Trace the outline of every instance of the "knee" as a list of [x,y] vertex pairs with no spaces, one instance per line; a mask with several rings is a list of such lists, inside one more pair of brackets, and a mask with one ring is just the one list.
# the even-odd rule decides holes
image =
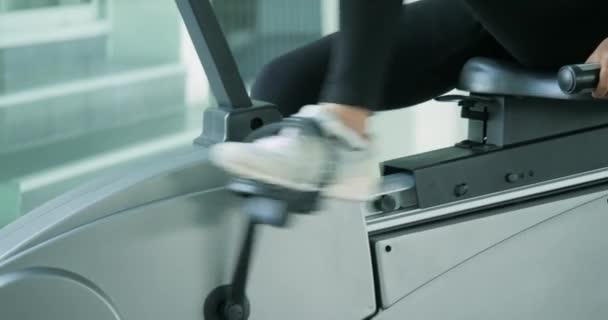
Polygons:
[[288,54],[276,58],[263,66],[258,73],[254,82],[252,89],[252,94],[264,96],[273,96],[278,95],[282,92],[288,91],[296,84],[294,79],[296,79],[301,71],[298,67],[298,60],[292,58]]
[[297,55],[287,54],[274,59],[264,66],[258,73],[251,89],[251,94],[252,98],[272,103],[276,105],[284,116],[288,116],[297,112],[301,106],[317,102],[318,97],[321,86],[322,78],[316,79],[317,77],[311,75],[324,72],[321,70],[315,70],[314,66],[308,66],[307,61],[301,61]]
[[263,66],[258,72],[252,85],[251,94],[253,98],[275,103],[275,101],[268,101],[268,98],[275,96],[281,92],[280,87],[286,85],[284,80],[289,79],[285,74],[285,62],[280,58],[276,58]]

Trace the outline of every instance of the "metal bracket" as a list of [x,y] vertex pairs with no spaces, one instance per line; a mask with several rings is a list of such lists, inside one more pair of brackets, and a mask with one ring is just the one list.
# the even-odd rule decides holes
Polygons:
[[461,117],[469,120],[469,139],[458,144],[456,146],[469,149],[479,149],[484,150],[488,148],[484,146],[486,141],[488,132],[488,124],[489,116],[488,107],[489,107],[497,103],[494,98],[477,95],[446,95],[435,98],[435,100],[441,102],[457,102],[458,106],[462,107],[461,112]]
[[253,106],[249,108],[245,108],[233,109],[220,107],[208,108],[204,111],[203,118],[203,133],[195,140],[195,144],[203,146],[209,146],[219,142],[232,141],[244,141],[247,136],[253,131],[265,125],[282,120],[282,116],[278,110],[274,105],[258,101],[253,101]]
[[472,120],[487,121],[488,119],[488,114],[487,110],[483,109],[483,111],[475,110],[472,108],[482,108],[495,103],[495,100],[492,98],[474,95],[464,96],[466,95],[446,95],[435,98],[436,101],[441,102],[457,102],[458,106],[462,106],[461,117],[463,118]]

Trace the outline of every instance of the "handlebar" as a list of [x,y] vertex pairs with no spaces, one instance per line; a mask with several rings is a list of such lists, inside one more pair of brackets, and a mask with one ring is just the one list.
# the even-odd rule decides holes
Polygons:
[[558,73],[557,77],[559,86],[564,93],[572,95],[573,94],[577,94],[586,91],[590,91],[596,88],[599,82],[601,65],[596,63],[591,63],[589,64],[584,64],[568,65],[561,68]]

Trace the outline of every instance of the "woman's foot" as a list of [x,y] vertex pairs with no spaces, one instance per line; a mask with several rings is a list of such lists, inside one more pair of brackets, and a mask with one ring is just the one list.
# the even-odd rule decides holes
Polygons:
[[338,156],[332,181],[321,192],[326,196],[351,200],[367,200],[377,187],[379,167],[373,158],[372,141],[363,137],[352,129],[343,124],[339,117],[326,106],[312,105],[303,107],[296,116],[315,119],[325,133],[324,137],[302,134],[298,128],[285,128],[278,135],[266,137],[250,143],[227,142],[213,146],[210,151],[210,158],[212,162],[233,175],[302,191],[317,191],[325,170],[331,167],[327,162],[330,158],[330,147]]

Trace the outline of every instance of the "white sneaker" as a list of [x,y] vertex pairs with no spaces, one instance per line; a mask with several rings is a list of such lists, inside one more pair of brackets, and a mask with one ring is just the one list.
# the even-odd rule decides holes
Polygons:
[[296,117],[312,118],[318,122],[327,137],[321,137],[300,133],[300,129],[292,128],[283,129],[278,135],[266,137],[250,143],[227,142],[213,146],[210,151],[210,160],[216,165],[237,176],[302,191],[319,191],[319,185],[330,160],[328,146],[334,150],[338,157],[333,178],[321,191],[324,196],[357,201],[368,200],[378,187],[379,179],[379,165],[374,161],[371,142],[365,139],[342,123],[333,113],[329,112],[325,106],[311,105],[302,108]]

